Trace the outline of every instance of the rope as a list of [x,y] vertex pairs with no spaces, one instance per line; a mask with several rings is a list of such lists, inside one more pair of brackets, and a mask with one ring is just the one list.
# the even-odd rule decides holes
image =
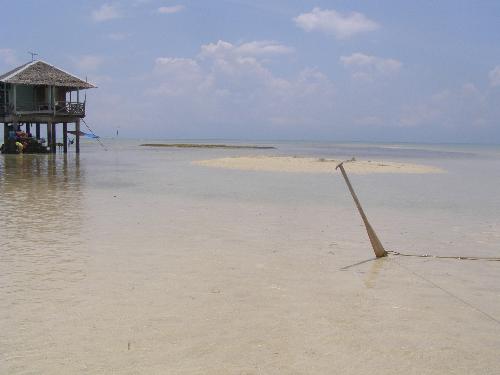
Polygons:
[[[393,259],[394,262],[402,268],[436,288],[465,305],[478,312],[492,321],[500,325],[500,321],[496,318],[488,313],[475,306],[469,302],[460,297],[456,295],[450,291],[442,287],[431,280],[416,272]],[[456,259],[465,259],[462,257],[456,257]],[[486,258],[486,260],[490,260],[490,258]],[[484,258],[477,258],[478,260]],[[395,254],[398,255],[403,255],[401,254]],[[412,256],[411,254],[407,256]]]
[[442,259],[468,260],[472,260],[495,261],[500,261],[500,257],[486,257],[464,256],[441,256],[429,254],[411,254],[403,253],[396,251],[385,251],[389,254],[398,256],[411,257],[429,258]]
[[96,136],[96,135],[93,131],[88,125],[85,121],[84,119],[81,119],[84,124],[91,133],[95,138],[100,145],[102,146],[105,151],[108,151],[104,144],[100,141],[100,137]]

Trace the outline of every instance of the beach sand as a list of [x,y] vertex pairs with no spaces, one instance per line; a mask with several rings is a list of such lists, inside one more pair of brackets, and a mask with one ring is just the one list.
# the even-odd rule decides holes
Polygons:
[[[335,168],[342,160],[319,158],[284,156],[244,156],[194,161],[193,163],[201,166],[252,171],[285,172],[300,173],[330,173],[335,172]],[[370,160],[357,160],[346,162],[344,165],[347,172],[357,174],[386,173],[403,173],[412,174],[443,173],[443,169],[432,166],[390,161]]]
[[[146,149],[116,142],[105,151],[86,143],[79,158],[41,155],[12,155],[1,159],[0,214],[5,219],[0,227],[0,374],[217,374],[500,374],[500,290],[498,262],[446,260],[389,256],[375,261],[364,227],[339,172],[329,174],[284,173],[206,168],[191,162],[245,155],[245,151]],[[497,256],[500,237],[498,186],[497,160],[406,160],[416,164],[436,165],[451,172],[434,174],[380,174],[352,175],[352,182],[375,230],[387,249],[443,255]]]

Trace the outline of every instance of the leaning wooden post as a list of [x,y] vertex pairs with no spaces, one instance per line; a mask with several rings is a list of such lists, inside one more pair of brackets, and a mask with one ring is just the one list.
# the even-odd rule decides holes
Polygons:
[[387,256],[387,253],[384,248],[370,224],[364,212],[358,199],[350,182],[343,166],[343,162],[337,165],[336,169],[340,169],[341,172],[350,192],[355,203],[364,223],[370,241],[375,254],[377,258]]
[[76,139],[76,153],[80,153],[80,119],[78,118],[75,123]]
[[63,152],[66,154],[68,150],[67,143],[67,123],[63,123]]

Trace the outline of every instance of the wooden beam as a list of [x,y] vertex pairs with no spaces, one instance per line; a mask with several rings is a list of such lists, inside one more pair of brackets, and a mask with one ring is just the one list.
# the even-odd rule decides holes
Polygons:
[[68,149],[67,140],[68,142],[67,135],[67,123],[63,123],[63,150],[65,154],[67,153]]
[[36,123],[36,129],[35,127],[36,135],[36,139],[39,140],[40,138],[40,123]]

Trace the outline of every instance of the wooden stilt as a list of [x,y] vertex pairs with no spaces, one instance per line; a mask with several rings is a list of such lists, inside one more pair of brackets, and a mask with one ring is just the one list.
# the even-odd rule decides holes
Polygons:
[[39,141],[40,137],[40,123],[36,123],[35,131],[36,133],[36,139],[38,139]]
[[80,154],[80,119],[78,118],[75,123],[76,139],[76,153]]
[[8,137],[8,123],[4,123],[3,141],[4,147],[4,151],[7,147]]
[[52,153],[56,153],[56,143],[57,145],[56,136],[56,123],[53,123],[51,124],[52,128],[52,144],[51,151]]
[[68,139],[67,138],[67,123],[63,123],[63,152],[66,154],[68,150],[67,143]]
[[51,146],[52,138],[52,129],[51,122],[47,122],[47,137],[46,142],[47,140],[47,146],[48,146],[51,151],[52,149],[52,144]]

